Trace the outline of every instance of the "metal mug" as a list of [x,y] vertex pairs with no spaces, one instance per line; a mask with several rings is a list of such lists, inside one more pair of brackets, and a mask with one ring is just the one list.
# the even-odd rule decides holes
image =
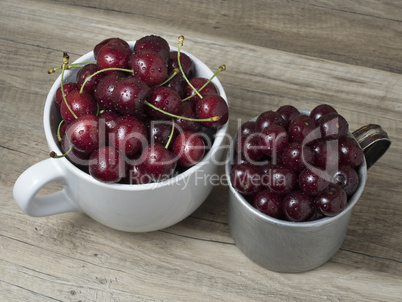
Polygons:
[[[391,143],[386,132],[382,130],[380,126],[371,124],[356,130],[353,135],[361,147],[365,155],[364,161],[358,169],[360,183],[356,192],[350,197],[347,207],[339,214],[333,217],[326,217],[315,221],[299,222],[293,222],[276,219],[262,213],[255,208],[239,193],[231,186],[230,178],[231,162],[230,158],[234,151],[234,143],[227,154],[225,171],[228,179],[229,189],[228,217],[230,232],[237,246],[249,259],[263,267],[273,271],[282,272],[304,272],[318,267],[326,262],[334,256],[341,246],[346,235],[353,208],[359,199],[364,189],[367,177],[367,171],[386,151]],[[309,113],[304,111],[300,112]]]

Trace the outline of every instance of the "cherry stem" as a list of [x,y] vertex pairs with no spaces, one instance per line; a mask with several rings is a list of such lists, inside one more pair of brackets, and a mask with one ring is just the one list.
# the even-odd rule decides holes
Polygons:
[[74,146],[72,145],[68,151],[64,154],[60,155],[58,155],[53,151],[50,152],[49,155],[51,158],[62,158],[66,156],[73,150]]
[[97,71],[85,79],[85,80],[82,85],[80,89],[80,94],[84,93],[83,92],[83,89],[86,83],[93,77],[103,72],[108,71],[120,71],[132,73],[134,72],[133,70],[120,68],[107,68]]
[[175,125],[174,120],[174,118],[172,118],[172,127],[168,142],[166,143],[165,148],[166,149],[168,149],[169,146],[173,137]]
[[60,143],[62,140],[62,138],[60,134],[61,127],[64,122],[64,120],[61,120],[58,126],[57,133],[57,138]]
[[67,53],[65,51],[63,54],[63,60],[61,78],[61,89],[63,100],[65,103],[67,107],[75,119],[77,119],[78,118],[69,105],[66,99],[66,97],[64,91],[63,83],[64,79],[64,75],[65,67],[68,65],[69,61],[69,57]]
[[179,68],[183,76],[183,77],[188,84],[196,93],[201,99],[203,98],[202,96],[194,87],[190,82],[186,76],[181,65],[180,59],[180,55],[181,47],[183,46],[184,36],[182,35],[178,37],[179,41],[179,44],[177,54],[177,59]]
[[162,83],[156,86],[162,86],[169,82],[172,79],[181,71],[177,68],[175,68],[174,70],[173,68],[173,73]]
[[209,122],[217,121],[223,116],[214,116],[209,118],[201,119],[190,118],[176,115],[165,111],[151,104],[147,101],[144,101],[144,104],[162,113],[171,117],[180,119],[198,122]]
[[[214,78],[221,72],[227,69],[225,65],[221,65],[218,69],[212,76],[198,91],[199,92],[203,90],[212,80]],[[191,95],[183,99],[182,98],[182,102],[186,101],[191,98],[195,96],[197,94],[195,93]]]
[[[97,62],[95,61],[89,61],[87,62],[75,63],[67,65],[66,68],[66,69],[79,68],[83,67],[88,64],[95,63]],[[55,72],[60,69],[62,69],[62,66],[58,67],[52,68],[48,70],[48,74],[51,74]]]

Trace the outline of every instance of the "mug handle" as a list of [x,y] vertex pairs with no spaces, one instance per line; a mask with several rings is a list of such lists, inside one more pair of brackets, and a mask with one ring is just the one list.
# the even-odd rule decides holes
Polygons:
[[389,139],[388,135],[379,125],[373,124],[369,124],[358,129],[352,133],[361,147],[365,155],[367,165],[367,169],[368,169],[377,162],[378,159],[387,151],[391,144],[391,140]]
[[13,192],[14,199],[22,211],[28,215],[36,217],[47,216],[62,213],[80,211],[68,193],[66,188],[51,194],[40,196],[36,196],[40,189],[49,183],[54,182],[62,184],[66,184],[65,174],[62,167],[52,158],[49,158],[33,165],[21,174],[14,185]]

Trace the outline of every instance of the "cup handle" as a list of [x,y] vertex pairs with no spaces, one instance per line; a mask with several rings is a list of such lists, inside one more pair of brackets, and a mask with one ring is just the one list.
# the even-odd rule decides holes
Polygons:
[[368,169],[377,162],[378,159],[387,151],[391,144],[391,140],[389,139],[388,135],[379,125],[373,124],[369,124],[358,129],[352,133],[355,138],[360,145],[365,155],[367,165],[367,169]]
[[80,211],[79,209],[67,192],[66,188],[51,194],[40,196],[36,196],[40,189],[50,182],[57,182],[61,184],[66,184],[65,174],[61,166],[55,162],[55,159],[49,158],[38,163],[32,166],[22,173],[15,183],[13,190],[14,199],[22,211],[28,215],[38,217],[51,215],[68,212]]

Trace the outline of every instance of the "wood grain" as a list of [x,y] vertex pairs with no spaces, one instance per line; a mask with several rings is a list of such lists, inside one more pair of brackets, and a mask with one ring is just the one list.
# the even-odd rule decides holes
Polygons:
[[[1,101],[0,122],[0,301],[329,301],[398,301],[402,295],[402,202],[402,145],[400,140],[402,113],[402,53],[401,23],[402,5],[396,1],[252,1],[111,1],[13,1],[0,1],[0,97]],[[173,45],[181,33],[185,36],[185,49],[202,59],[212,70],[225,63],[228,69],[219,76],[228,96],[231,112],[229,133],[234,134],[240,122],[253,117],[262,112],[288,103],[307,110],[325,102],[335,106],[349,122],[352,130],[369,123],[379,123],[388,133],[393,143],[386,155],[369,170],[368,181],[362,197],[354,209],[347,236],[340,250],[329,262],[314,270],[303,274],[279,274],[261,268],[245,257],[235,245],[230,235],[227,220],[227,187],[217,186],[201,207],[181,223],[157,232],[133,234],[116,231],[101,225],[79,212],[40,218],[28,217],[20,211],[13,200],[12,189],[15,181],[24,170],[47,157],[48,150],[42,126],[42,112],[47,93],[56,76],[45,73],[49,68],[60,65],[62,52],[67,50],[72,58],[77,58],[92,49],[95,44],[108,37],[118,36],[127,40],[134,40],[151,33],[162,35]],[[58,190],[58,184],[51,184],[42,189],[43,194]]]

